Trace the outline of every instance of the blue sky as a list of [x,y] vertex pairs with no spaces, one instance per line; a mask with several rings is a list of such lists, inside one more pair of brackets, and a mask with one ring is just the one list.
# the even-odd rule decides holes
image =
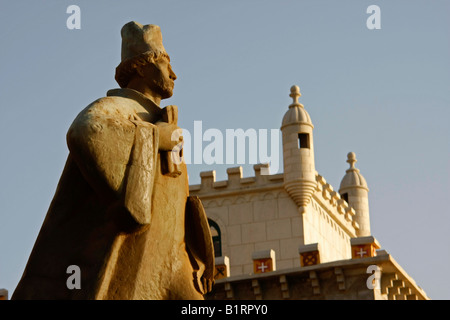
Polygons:
[[[134,20],[144,24],[156,24],[161,27],[165,46],[177,76],[173,98],[163,101],[163,105],[174,104],[179,107],[179,126],[193,132],[193,121],[202,121],[203,129],[279,129],[282,118],[290,103],[289,88],[296,83],[304,94],[300,99],[313,120],[316,169],[336,190],[349,165],[345,162],[348,151],[356,152],[357,166],[368,181],[372,233],[383,246],[433,299],[450,299],[450,283],[447,272],[450,261],[450,218],[447,201],[450,191],[450,128],[448,124],[450,101],[450,1],[286,1],[205,1],[103,1],[0,1],[0,286],[12,293],[21,275],[55,190],[68,153],[64,137],[72,121],[83,108],[115,86],[114,71],[120,60],[120,29],[127,22]],[[188,167],[191,184],[199,183],[199,172],[216,169],[218,180],[226,179],[226,168],[237,165],[211,165],[199,164]],[[381,7],[381,30],[368,30],[366,8],[373,3]],[[68,30],[66,8],[73,3],[81,8],[81,30]],[[244,166],[244,177],[253,175],[252,164]]]

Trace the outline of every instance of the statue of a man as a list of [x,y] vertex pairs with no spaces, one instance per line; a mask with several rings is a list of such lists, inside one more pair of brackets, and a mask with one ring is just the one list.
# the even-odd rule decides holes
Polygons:
[[[94,101],[77,116],[67,133],[67,143],[70,152],[53,200],[43,224],[22,277],[13,295],[12,299],[202,299],[204,294],[212,289],[214,268],[214,252],[206,215],[198,198],[189,196],[187,172],[185,164],[178,161],[173,155],[181,141],[173,138],[177,136],[177,106],[160,107],[160,101],[172,95],[176,76],[171,67],[169,57],[163,46],[161,32],[158,26],[129,22],[122,29],[122,60],[116,70],[116,79],[121,88],[108,91],[107,96]],[[75,287],[69,283],[79,276],[79,286]],[[80,271],[76,275],[69,270]]]

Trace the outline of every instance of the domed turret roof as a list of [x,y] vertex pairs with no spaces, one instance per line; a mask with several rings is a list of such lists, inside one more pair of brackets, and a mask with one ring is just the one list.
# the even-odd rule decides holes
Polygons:
[[305,109],[303,105],[298,102],[298,99],[301,95],[300,91],[299,86],[293,85],[290,90],[291,91],[290,95],[293,99],[293,103],[289,106],[289,110],[285,114],[283,118],[281,128],[288,125],[293,124],[305,124],[313,127],[311,119],[308,113]]
[[346,156],[348,157],[347,161],[350,165],[350,168],[346,170],[346,173],[341,182],[339,191],[340,193],[345,192],[345,189],[358,187],[368,189],[367,183],[365,179],[360,172],[361,171],[354,166],[357,161],[355,153],[351,152]]

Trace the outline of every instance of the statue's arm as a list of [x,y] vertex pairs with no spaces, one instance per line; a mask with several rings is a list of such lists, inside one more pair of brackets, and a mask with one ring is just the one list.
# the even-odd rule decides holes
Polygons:
[[93,112],[83,112],[75,120],[67,134],[67,143],[71,154],[85,179],[103,201],[110,206],[125,209],[139,225],[149,223],[151,210],[151,199],[158,148],[158,131],[155,125],[140,121],[131,121],[122,117]]
[[210,229],[205,210],[200,199],[196,196],[189,196],[187,199],[185,215],[185,238],[186,248],[194,270],[194,286],[201,294],[205,294],[211,291],[214,283],[214,273],[215,269],[214,262],[215,256]]

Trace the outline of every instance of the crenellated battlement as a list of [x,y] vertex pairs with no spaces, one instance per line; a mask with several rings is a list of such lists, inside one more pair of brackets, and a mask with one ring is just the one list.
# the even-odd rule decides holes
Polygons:
[[349,234],[356,234],[356,230],[358,230],[359,226],[355,219],[356,213],[354,209],[345,200],[341,198],[340,194],[334,190],[332,186],[326,181],[324,177],[317,173],[316,178],[317,183],[316,192],[314,195],[315,200],[323,205],[325,210],[345,229],[351,233]]
[[228,168],[227,170],[228,180],[216,181],[216,170],[206,171],[200,172],[201,184],[194,185],[190,185],[189,188],[190,193],[196,195],[213,192],[239,191],[251,190],[262,187],[278,187],[282,186],[283,178],[283,174],[269,175],[261,173],[268,172],[269,164],[257,164],[253,166],[255,175],[250,177],[243,177],[243,170],[242,166]]
[[[261,172],[267,172],[269,168],[269,164],[257,164],[253,166],[255,176],[243,177],[243,170],[242,166],[227,168],[228,180],[216,181],[216,170],[206,171],[200,172],[201,183],[196,185],[190,185],[189,188],[191,195],[208,196],[223,196],[235,193],[244,193],[247,191],[251,192],[261,189],[283,188],[284,179],[283,174],[269,175],[261,174]],[[360,228],[355,219],[356,213],[354,209],[340,196],[339,192],[335,191],[325,178],[316,172],[316,179],[317,185],[313,197],[315,200],[312,206],[321,206],[314,209],[318,210],[322,209],[325,212],[349,234],[355,237],[356,231]]]

